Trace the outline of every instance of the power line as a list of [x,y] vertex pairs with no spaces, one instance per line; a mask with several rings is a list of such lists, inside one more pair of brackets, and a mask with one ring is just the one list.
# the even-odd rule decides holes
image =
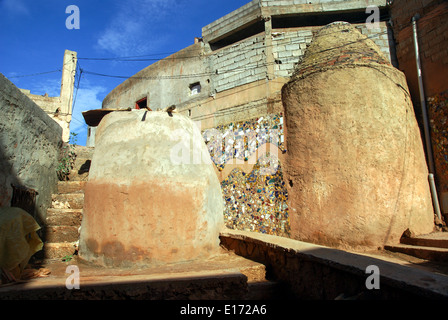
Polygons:
[[[143,59],[145,57],[156,56],[163,56],[170,55],[175,53],[177,52],[168,52],[164,53],[157,53],[144,55],[134,56],[114,57],[104,58],[106,57],[96,58],[82,57],[78,57],[78,60],[86,60],[107,61],[139,61],[141,60],[138,59],[142,59],[141,61],[152,60],[159,60],[162,58],[153,58]],[[137,60],[132,60],[135,59],[138,58]]]
[[[115,57],[109,58],[100,58],[78,57],[78,65],[80,60],[103,61],[139,62],[150,61],[161,61],[170,57],[160,58],[143,58],[145,57],[166,55],[176,53],[174,52],[167,52],[163,53],[158,53],[136,56]],[[214,73],[204,74],[198,74],[174,76],[150,77],[152,78],[144,77],[141,79],[152,79],[156,80],[163,79],[176,79],[187,78],[195,76],[204,76],[211,75]],[[12,76],[8,78],[17,78],[37,76],[54,73],[63,71],[61,69],[50,71],[23,75]],[[131,78],[130,76],[110,75],[89,71],[82,70],[87,74],[95,75],[99,76],[124,79]],[[287,44],[299,44],[313,39],[313,35],[306,35],[308,36],[303,36],[296,40],[291,41]],[[268,46],[260,44],[260,48],[256,48],[250,47],[241,49],[238,51],[243,52],[250,51],[258,49],[277,46],[277,44],[273,44]],[[181,56],[169,58],[174,60],[193,59],[197,59],[201,57],[201,55],[191,56],[183,55],[185,56],[179,55]],[[388,33],[388,30],[383,32],[380,32],[367,36],[368,40]],[[237,70],[237,68],[223,71],[224,73],[233,70]],[[213,56],[217,52],[213,52],[208,56]],[[140,77],[131,77],[137,79]],[[362,42],[365,39],[361,39]],[[227,48],[221,48],[225,50]]]
[[[138,80],[178,80],[191,78],[204,77],[216,75],[220,75],[235,72],[242,72],[268,66],[277,64],[279,62],[273,61],[275,62],[264,62],[262,63],[258,62],[254,64],[248,64],[243,66],[237,67],[230,69],[217,69],[214,71],[199,73],[178,75],[162,76],[131,76],[115,75],[107,74],[84,70],[84,73],[92,75],[112,78],[127,79],[131,78]],[[383,32],[380,32],[355,41],[350,42],[344,45],[348,45],[359,42],[365,41],[372,38],[387,34],[387,30]],[[299,57],[292,57],[288,58],[281,58],[282,63],[284,62],[288,62],[291,60],[299,62]],[[298,44],[303,43],[303,38],[302,36],[298,42],[292,41],[288,44]],[[321,52],[327,51],[340,47],[335,47],[322,50]],[[266,46],[262,46],[259,48],[263,48]],[[249,50],[254,50],[253,48]]]
[[[144,80],[185,79],[193,77],[198,77],[211,76],[217,74],[223,74],[231,72],[244,71],[256,68],[267,66],[271,64],[276,64],[276,62],[272,63],[267,63],[248,65],[226,70],[215,70],[215,72],[189,74],[187,75],[159,76],[146,76],[142,77],[136,76],[132,76],[114,75],[85,70],[80,68],[79,78],[83,73],[92,75],[112,78],[125,79],[131,78]],[[172,52],[167,52],[165,53],[157,53],[145,55],[107,58],[95,58],[81,57],[77,60],[115,61],[133,62],[154,61],[161,61],[170,57],[162,58],[149,58],[143,59],[144,57],[165,55],[166,54],[172,54]],[[288,44],[297,44],[306,43],[311,40],[315,36],[311,35],[302,36],[298,39],[290,41]],[[275,47],[279,45],[275,43],[267,46],[260,43],[259,47],[251,47],[240,49],[240,52],[250,51],[270,47]],[[378,32],[357,41],[364,41],[367,39],[372,39],[388,33],[388,30],[382,32]],[[62,71],[60,70],[37,73],[28,75],[9,77],[14,78],[42,75]],[[174,60],[193,59],[193,58],[197,59],[201,57],[201,55],[191,56],[182,56],[169,58]],[[213,53],[205,56],[213,57],[218,52],[211,52]],[[295,57],[291,58],[283,58],[281,62],[291,59],[295,59]],[[79,88],[80,77],[78,80],[78,86],[77,91]],[[135,59],[137,58],[143,58],[141,59]]]
[[[278,62],[249,64],[244,66],[231,69],[218,70],[208,72],[183,75],[161,76],[132,76],[114,75],[95,72],[82,69],[79,66],[79,62],[78,60],[79,74],[77,71],[78,79],[78,83],[75,96],[74,104],[75,104],[81,78],[83,73],[97,76],[122,79],[126,79],[130,78],[142,80],[175,80],[186,79],[194,77],[205,77],[219,74],[220,75],[232,72],[241,72],[262,67],[265,67],[269,65],[277,64]],[[54,70],[52,71],[44,72],[26,75],[16,76],[9,78],[15,78],[36,76],[59,72],[62,70]],[[314,37],[312,36],[304,36],[297,40],[288,42],[288,44],[300,44],[312,39]],[[389,33],[386,31],[369,35],[364,39],[356,40],[359,41],[364,41],[367,39],[371,39]],[[102,60],[123,59],[134,58],[132,57],[123,57],[121,58],[77,58],[84,60]],[[248,48],[240,50],[239,52],[250,51],[267,47],[260,44],[260,48]],[[199,56],[181,56],[174,59],[178,59],[199,58]],[[298,57],[293,57],[289,58],[284,58],[280,60],[283,62],[287,62],[290,60],[296,60]],[[120,60],[123,61],[138,61],[136,60]],[[159,61],[162,59],[149,59]],[[272,44],[273,48],[278,44]],[[136,57],[145,57],[143,56],[133,56]],[[141,61],[146,61],[146,59],[142,59]],[[326,50],[324,51],[331,50],[331,48]],[[157,53],[152,55],[158,55]]]
[[37,73],[31,74],[21,75],[11,76],[7,77],[11,79],[14,78],[19,78],[28,77],[44,75],[59,72],[63,71],[59,69],[57,70],[56,70],[44,72]]
[[[78,92],[80,85],[81,80],[83,71],[79,65],[79,62],[77,65],[77,70],[78,70],[79,68],[78,82],[76,87],[76,91],[74,99],[72,108],[72,112],[71,113],[73,114],[75,108]],[[78,71],[77,72],[76,70],[75,79],[76,82],[76,74],[78,74]]]

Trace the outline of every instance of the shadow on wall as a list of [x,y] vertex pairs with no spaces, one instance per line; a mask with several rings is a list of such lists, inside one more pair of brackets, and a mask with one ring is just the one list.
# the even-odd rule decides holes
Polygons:
[[0,119],[0,208],[17,207],[26,211],[34,218],[41,228],[39,236],[45,240],[44,228],[47,211],[51,204],[52,194],[56,191],[58,179],[57,175],[58,157],[62,143],[62,128],[41,109],[4,76],[0,73],[0,111],[2,115]]

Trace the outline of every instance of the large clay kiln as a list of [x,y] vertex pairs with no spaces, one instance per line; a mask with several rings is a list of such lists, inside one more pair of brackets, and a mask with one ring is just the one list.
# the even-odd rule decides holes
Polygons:
[[85,189],[85,200],[80,239],[80,258],[106,266],[128,267],[180,262],[209,257],[219,252],[219,233],[223,223],[223,202],[220,185],[199,129],[194,122],[182,115],[163,112],[133,111],[129,112],[113,112],[104,117],[96,132],[96,144],[88,182]]
[[287,155],[283,173],[289,189],[291,236],[296,239],[342,248],[376,248],[388,243],[396,243],[407,228],[417,234],[433,232],[434,218],[423,145],[405,78],[401,72],[392,66],[374,43],[350,24],[341,22],[331,24],[321,29],[316,35],[290,81],[282,90],[287,129]]

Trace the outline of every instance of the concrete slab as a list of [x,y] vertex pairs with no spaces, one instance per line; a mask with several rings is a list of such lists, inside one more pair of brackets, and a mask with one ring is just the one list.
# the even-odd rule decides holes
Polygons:
[[[215,300],[226,299],[242,299],[248,292],[248,282],[260,282],[265,281],[265,265],[238,256],[234,254],[223,251],[223,253],[207,260],[156,266],[144,269],[130,269],[106,268],[90,264],[75,257],[72,261],[66,262],[55,260],[48,261],[43,267],[51,272],[48,277],[43,277],[6,285],[0,286],[0,300],[13,299],[43,299],[48,300],[71,299],[144,299],[152,300],[181,299],[211,299]],[[73,273],[66,273],[68,266],[76,266],[79,270],[79,279],[80,289],[68,289],[65,282]]]
[[263,262],[271,272],[276,279],[282,279],[289,284],[299,297],[306,296],[310,299],[333,299],[338,292],[351,291],[355,292],[365,290],[365,282],[368,275],[367,269],[370,265],[377,267],[380,275],[381,289],[375,292],[377,299],[404,299],[408,298],[437,299],[448,299],[448,275],[429,271],[424,269],[402,264],[395,262],[398,258],[390,259],[386,256],[350,252],[276,236],[257,233],[232,230],[227,230],[221,233],[222,245],[247,258]]
[[427,246],[422,246],[406,244],[398,244],[396,245],[391,245],[385,246],[385,249],[391,251],[395,252],[399,252],[417,257],[423,259],[433,261],[437,261],[448,262],[448,248],[431,247]]
[[421,246],[431,247],[448,248],[448,232],[436,232],[438,233],[433,233],[425,235],[418,236],[406,238],[402,238],[401,241],[402,244]]

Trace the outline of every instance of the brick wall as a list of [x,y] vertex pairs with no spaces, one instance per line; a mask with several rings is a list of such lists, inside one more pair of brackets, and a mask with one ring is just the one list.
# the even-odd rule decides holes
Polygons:
[[[290,77],[292,74],[296,65],[304,54],[308,45],[312,40],[314,32],[318,31],[322,27],[302,27],[304,28],[286,29],[275,29],[273,32],[273,53],[276,64],[275,67],[275,77]],[[396,65],[395,55],[393,49],[393,37],[388,27],[386,22],[381,22],[379,30],[368,30],[365,24],[355,24],[354,26],[363,34],[367,36],[378,45],[388,60],[394,65]]]
[[444,0],[395,0],[391,7],[391,12],[396,43],[397,56],[399,67],[406,75],[412,98],[420,124],[422,121],[422,116],[416,64],[411,19],[417,12],[421,18],[417,21],[418,37],[422,70],[422,75],[431,129],[431,136],[435,165],[436,181],[442,206],[443,213],[448,216],[448,134],[447,130],[448,112],[448,33],[448,2]]
[[448,90],[448,83],[446,77],[448,70],[448,2],[441,0],[396,0],[391,7],[391,12],[396,43],[397,56],[399,63],[399,69],[403,71],[407,76],[413,98],[417,103],[419,100],[418,87],[412,31],[411,18],[418,12],[421,17],[417,22],[419,44],[422,62],[423,75],[426,95],[430,97]]
[[214,52],[210,57],[210,68],[214,73],[212,80],[216,92],[220,92],[232,88],[266,78],[266,58],[264,38],[264,33],[250,38],[249,38]]
[[[264,34],[259,34],[214,52],[210,56],[210,68],[214,73],[212,80],[216,92],[221,92],[225,90],[263,79],[266,77],[267,67],[267,60],[266,55],[268,51],[266,47]],[[321,27],[302,27],[304,28],[282,29],[275,29],[272,33],[272,52],[275,63],[274,71],[276,77],[291,77],[295,67],[305,52],[308,44],[312,41],[314,31],[317,31]],[[379,46],[390,62],[395,63],[394,56],[391,52],[390,45],[392,39],[386,23],[382,22],[379,30],[368,30],[364,24],[359,24],[355,25],[360,32],[368,36]]]
[[290,77],[294,71],[295,65],[305,53],[308,44],[312,41],[313,35],[313,28],[301,28],[293,31],[279,30],[273,31],[273,53],[276,64],[275,65],[275,76],[280,77]]

